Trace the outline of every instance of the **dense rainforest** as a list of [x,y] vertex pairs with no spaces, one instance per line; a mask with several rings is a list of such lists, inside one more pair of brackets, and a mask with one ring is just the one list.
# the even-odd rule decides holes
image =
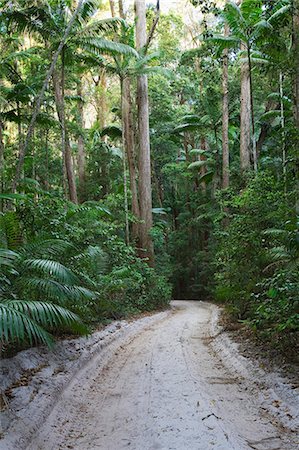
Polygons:
[[244,0],[239,2],[202,0],[166,2],[83,0],[1,0],[0,8],[0,332],[3,352],[40,342],[50,344],[54,336],[89,332],[101,322],[166,307],[171,298],[215,301],[226,304],[231,316],[276,345],[293,348],[299,328],[298,213],[299,149],[299,0]]

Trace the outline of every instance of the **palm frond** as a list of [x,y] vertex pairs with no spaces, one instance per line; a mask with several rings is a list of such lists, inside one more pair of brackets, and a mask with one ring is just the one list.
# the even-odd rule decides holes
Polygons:
[[86,328],[82,323],[79,317],[72,312],[60,306],[45,302],[41,302],[20,300],[8,300],[0,303],[0,333],[1,339],[7,342],[15,340],[23,341],[27,339],[31,342],[40,342],[52,346],[53,340],[51,336],[44,328],[52,329],[60,326],[64,326],[82,334],[87,332]]
[[210,37],[206,39],[209,43],[210,42],[218,47],[219,51],[221,52],[225,49],[237,48],[240,44],[240,39],[234,36],[225,36],[218,34],[214,34],[213,37]]
[[139,57],[138,52],[130,46],[102,38],[88,37],[82,37],[78,38],[77,42],[78,46],[85,50],[90,51],[96,54],[106,53],[116,55],[122,55],[133,56],[137,59]]
[[246,22],[238,5],[232,1],[228,1],[224,9],[223,14],[224,18],[227,22],[232,33],[236,38],[246,41],[247,39],[247,26]]
[[1,248],[0,249],[0,266],[2,265],[4,266],[13,267],[16,262],[16,261],[20,259],[20,254],[13,251]]
[[15,309],[14,304],[10,304],[10,302],[0,302],[0,333],[1,341],[8,343],[17,340],[22,342],[28,339],[31,345],[34,342],[41,342],[49,346],[53,346],[53,340],[50,334],[24,313]]
[[261,16],[262,12],[262,7],[263,3],[262,0],[242,0],[241,4],[240,5],[240,11],[246,22],[253,24],[257,23],[259,20]]
[[197,169],[203,167],[207,165],[207,161],[205,160],[201,160],[203,161],[196,161],[192,163],[188,166],[188,169]]
[[102,20],[96,19],[91,21],[80,30],[76,30],[76,37],[97,37],[98,32],[107,32],[116,31],[123,19],[117,18],[110,18],[106,19],[100,19]]
[[59,239],[43,239],[41,238],[34,241],[24,245],[21,250],[21,254],[22,253],[28,256],[29,255],[34,256],[34,257],[47,255],[48,256],[55,256],[60,255],[68,251],[75,250],[75,246],[69,242]]
[[289,13],[291,9],[291,4],[289,4],[283,6],[277,10],[269,17],[268,21],[271,25],[275,26],[276,22],[277,23],[287,16],[288,16]]
[[78,277],[69,269],[60,263],[56,261],[47,259],[27,259],[22,262],[23,267],[28,270],[35,270],[49,276],[54,277],[59,281],[63,283],[71,283],[69,284],[75,283],[75,284],[79,283]]

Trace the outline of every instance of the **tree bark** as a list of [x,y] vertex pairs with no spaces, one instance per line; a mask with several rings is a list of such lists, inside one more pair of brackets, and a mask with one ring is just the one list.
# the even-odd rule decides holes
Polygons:
[[116,17],[115,16],[115,5],[114,0],[109,0],[110,5],[110,9],[112,18]]
[[0,171],[1,175],[4,168],[4,146],[3,137],[4,125],[1,119],[0,120]]
[[284,106],[283,99],[284,95],[283,84],[283,75],[281,70],[280,72],[279,78],[280,98],[280,111],[281,127],[281,131],[282,153],[282,167],[283,171],[284,187],[284,192],[286,195],[287,191],[287,175],[286,154],[286,150],[285,129],[285,119]]
[[123,0],[119,0],[119,16],[124,19],[125,19],[125,14],[123,4]]
[[[153,223],[152,212],[152,199],[151,176],[151,163],[150,148],[149,125],[148,83],[147,75],[140,75],[137,79],[137,95],[138,117],[139,145],[139,156],[138,160],[139,168],[139,184],[140,214],[141,222],[139,228],[140,257],[147,259],[150,265],[154,265],[154,256],[153,245],[150,232]],[[146,27],[146,13],[145,0],[135,0],[136,20],[136,46],[139,51],[147,44]]]
[[65,166],[65,170],[68,184],[69,193],[69,197],[72,202],[78,203],[77,193],[72,159],[71,148],[68,133],[66,127],[64,100],[63,89],[64,91],[62,80],[59,80],[58,72],[54,70],[52,75],[55,97],[56,108],[61,128],[62,140],[62,148],[63,162]]
[[80,129],[80,133],[78,139],[78,164],[79,186],[80,202],[84,201],[85,187],[85,165],[86,157],[85,153],[84,130],[84,106],[82,98],[82,80],[79,80],[77,87],[77,94],[80,98],[78,105],[78,118]]
[[251,54],[251,50],[249,44],[247,44],[247,51],[248,61],[249,73],[250,95],[250,102],[251,120],[252,142],[252,154],[254,169],[256,173],[258,169],[257,160],[257,151],[256,147],[255,130],[254,112],[253,97],[253,88],[252,73]]
[[[140,217],[140,211],[138,198],[137,177],[137,172],[136,168],[134,147],[135,145],[133,121],[130,80],[128,77],[121,80],[122,115],[123,144],[124,149],[125,149],[128,162],[130,181],[130,186],[132,198],[132,213],[139,221]],[[132,223],[132,236],[133,240],[138,241],[138,233],[139,223]]]
[[[250,169],[250,150],[251,146],[250,129],[251,108],[250,99],[250,77],[248,61],[241,64],[241,87],[240,110],[240,166],[242,172],[246,171]],[[245,50],[246,48],[245,44],[241,43],[241,50]]]
[[[223,90],[222,95],[222,188],[226,190],[229,186],[229,136],[228,132],[229,128],[229,111],[228,72],[228,49],[225,49],[223,53],[223,62],[222,85]],[[227,24],[225,24],[224,36],[228,36],[229,32],[229,28]]]
[[[206,150],[207,149],[207,145],[206,138],[203,136],[200,141],[200,147],[202,150]],[[200,167],[200,175],[201,177],[205,175],[207,171],[206,166],[204,165]],[[204,181],[202,182],[201,183],[201,187],[204,194],[206,193],[206,182]],[[206,161],[206,157],[204,154],[200,154],[200,161]]]
[[[0,120],[0,193],[3,193],[4,185],[4,146],[3,137],[4,125],[1,119]],[[3,199],[0,199],[0,210],[2,213],[3,209]]]
[[105,69],[103,69],[100,74],[99,88],[98,99],[99,103],[98,108],[98,116],[99,124],[102,129],[106,127],[107,111],[106,90],[107,90],[106,75]]
[[294,89],[294,118],[295,126],[299,129],[299,0],[293,0],[293,40],[292,44],[293,48],[294,66],[294,83],[293,81]]

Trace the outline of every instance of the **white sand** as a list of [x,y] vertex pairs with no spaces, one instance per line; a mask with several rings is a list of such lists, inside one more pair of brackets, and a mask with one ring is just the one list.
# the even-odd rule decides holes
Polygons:
[[201,302],[181,302],[175,301],[171,310],[131,322],[117,322],[88,338],[59,343],[53,353],[41,348],[22,352],[12,359],[1,361],[6,381],[0,381],[4,389],[19,378],[26,368],[41,368],[31,378],[28,385],[13,389],[14,398],[9,403],[10,408],[2,413],[3,437],[0,441],[0,449],[11,450],[59,450],[72,448],[77,450],[116,450],[128,448],[132,450],[206,450],[210,449],[233,450],[253,449],[260,450],[288,450],[297,449],[295,429],[298,424],[299,398],[287,381],[277,374],[264,372],[255,362],[241,356],[237,347],[225,333],[218,334],[217,316],[218,308],[214,305]]

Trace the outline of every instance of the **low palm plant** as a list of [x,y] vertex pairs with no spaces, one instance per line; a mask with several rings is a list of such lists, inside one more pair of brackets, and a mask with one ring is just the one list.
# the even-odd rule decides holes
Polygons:
[[78,276],[54,258],[61,252],[69,248],[70,244],[57,239],[46,239],[25,245],[20,242],[20,237],[16,230],[16,220],[9,218],[10,226],[2,215],[0,225],[1,236],[0,247],[0,338],[2,343],[9,344],[15,341],[32,343],[39,342],[50,345],[54,342],[50,332],[68,329],[80,333],[86,333],[86,328],[77,315],[64,306],[74,302],[94,297],[94,293],[83,286]]

